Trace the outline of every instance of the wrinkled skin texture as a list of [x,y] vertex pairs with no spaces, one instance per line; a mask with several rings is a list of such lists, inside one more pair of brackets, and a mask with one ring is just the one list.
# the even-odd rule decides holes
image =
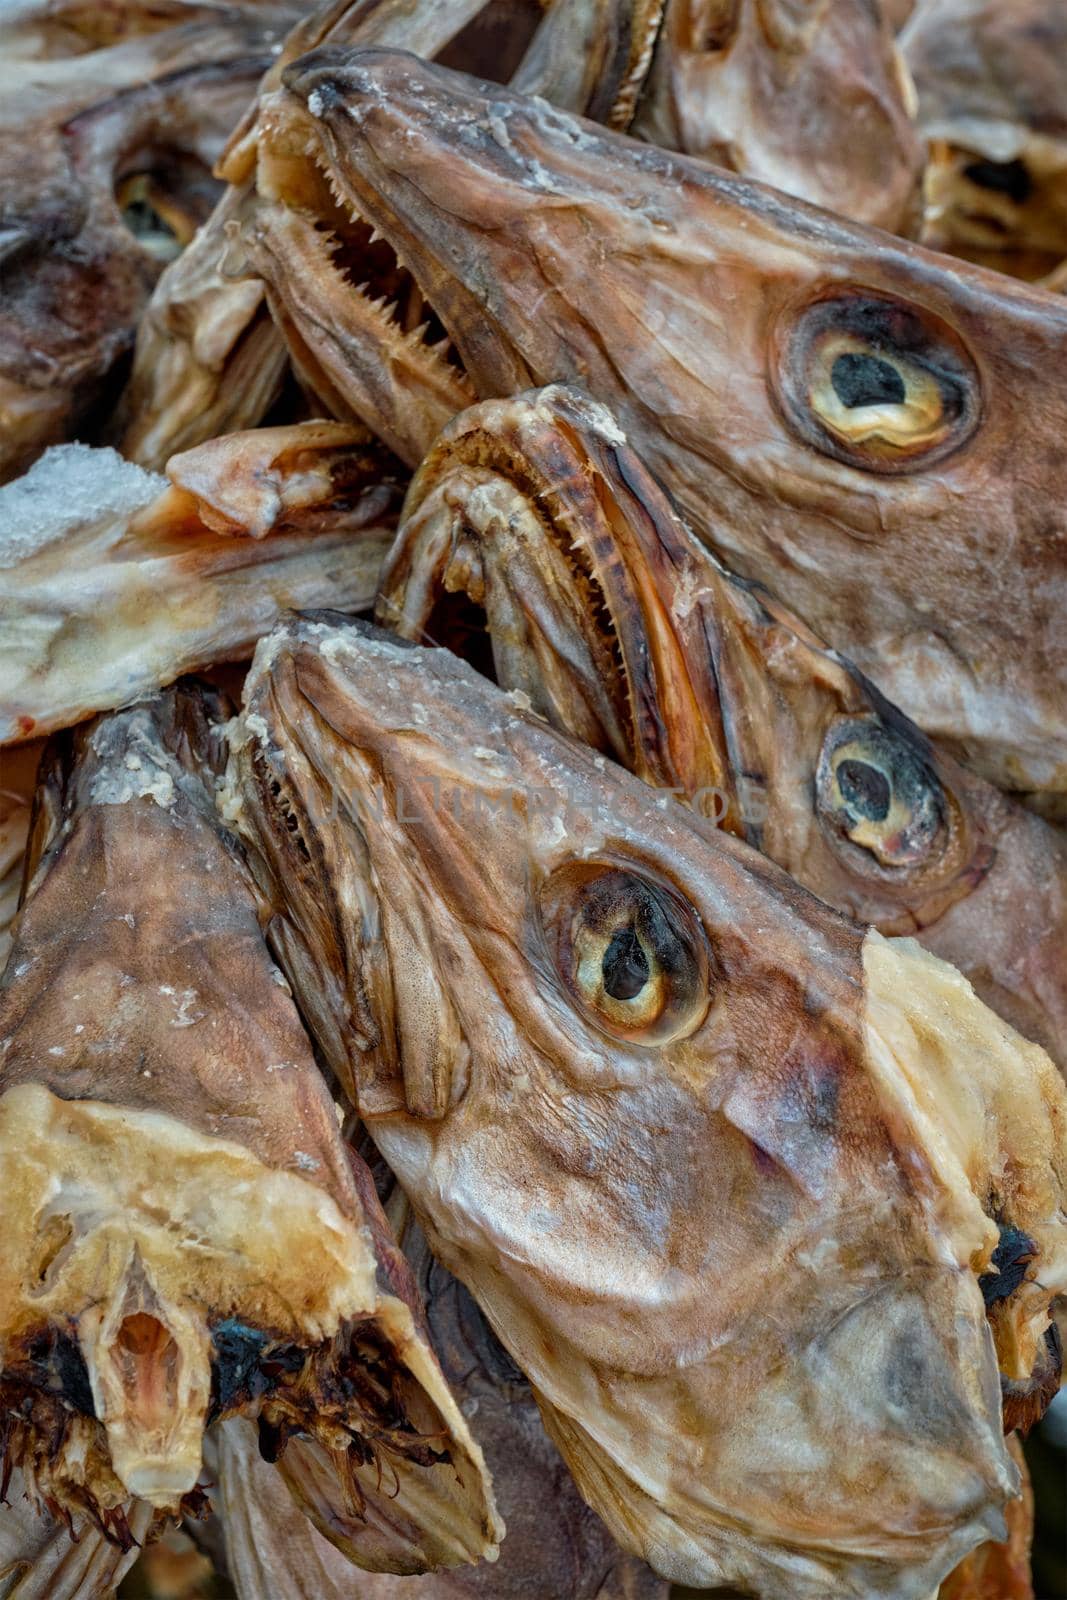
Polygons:
[[[447,420],[475,398],[433,313],[388,249],[377,248],[373,231],[356,223],[316,166],[303,158],[315,135],[289,97],[275,94],[284,72],[281,62],[263,83],[256,120],[257,141],[238,137],[222,168],[236,186],[225,204],[231,245],[222,270],[243,280],[246,297],[265,294],[274,325],[281,332],[301,387],[334,417],[365,422],[408,465],[415,467]],[[626,126],[649,65],[661,9],[657,0],[560,0],[547,10],[512,78],[523,91],[616,126]],[[409,47],[428,58],[439,52],[475,71],[480,48],[477,24],[487,18],[479,3],[423,11]],[[351,15],[332,26],[328,37],[335,45],[356,32],[362,42],[388,42],[389,11],[384,7],[354,27]],[[507,75],[507,58],[484,51],[494,76]],[[473,25],[449,41],[440,28],[447,16],[455,32],[473,16]],[[142,422],[135,421],[125,445],[140,451]],[[217,251],[217,242],[205,239],[197,261]],[[284,53],[286,61],[300,53],[295,38]],[[254,192],[248,192],[249,173],[254,162]],[[174,269],[174,280],[189,270],[185,264]],[[521,19],[511,18],[509,31],[521,28]],[[299,47],[309,47],[306,28]]]
[[622,436],[609,413],[576,390],[559,387],[475,407],[451,423],[412,481],[398,537],[382,571],[378,619],[410,638],[447,643],[450,625],[462,651],[479,612],[457,613],[455,598],[464,596],[485,615],[497,683],[524,691],[553,724],[621,761],[647,781],[673,788],[783,866],[796,880],[849,915],[888,934],[916,933],[925,946],[966,973],[982,998],[1067,1070],[1067,838],[939,750],[855,670],[755,586],[734,578],[696,541]]
[[1053,275],[1052,287],[1067,287],[1057,270],[1067,259],[1067,13],[1057,0],[922,0],[901,37],[901,44],[918,92],[920,129],[931,143],[925,181],[924,241],[932,246],[1031,280]]
[[819,0],[799,7],[790,0],[668,0],[650,78],[631,130],[654,143],[695,156],[759,180],[842,215],[901,233],[913,232],[917,217],[923,149],[913,124],[914,94],[877,0]]
[[[27,477],[0,490],[0,595],[2,689],[0,693],[0,744],[25,740],[152,692],[187,671],[243,658],[286,609],[326,603],[357,611],[369,605],[398,504],[397,463],[361,429],[330,422],[311,422],[222,437],[170,459],[167,480],[121,464],[113,452],[72,445],[42,458]],[[99,483],[99,494],[67,503],[51,482],[66,458]]]
[[262,1448],[305,1513],[352,1561],[406,1573],[491,1555],[500,1533],[482,1460],[430,1351],[412,1278],[390,1237],[368,1170],[342,1143],[333,1106],[287,988],[266,952],[255,888],[213,805],[223,757],[217,697],[182,686],[53,744],[44,757],[29,851],[27,892],[0,994],[0,1145],[4,1162],[0,1449],[38,1508],[90,1520],[123,1550],[129,1548],[148,1508],[198,1510],[203,1430],[225,1415],[257,1414]]
[[[257,876],[276,899],[271,935],[320,1047],[413,1204],[436,1256],[465,1283],[537,1393],[546,1424],[586,1496],[619,1539],[667,1577],[705,1585],[738,1580],[771,1600],[848,1595],[924,1596],[973,1545],[1004,1530],[994,1509],[1018,1491],[1001,1435],[994,1349],[975,1275],[1001,1280],[995,1337],[1009,1384],[1025,1349],[1044,1389],[1050,1300],[1066,1270],[1062,1214],[1064,1087],[1049,1059],[996,1020],[955,972],[906,941],[887,942],[841,919],[753,851],[553,730],[449,653],[404,646],[361,625],[310,619],[288,623],[256,650],[224,811],[254,845]],[[1038,1252],[1010,1275],[988,1270],[1001,1245],[1010,1217]]]
[[[433,1345],[447,1377],[486,1452],[498,1503],[508,1528],[498,1562],[429,1575],[415,1582],[381,1574],[360,1579],[359,1600],[530,1600],[554,1595],[571,1600],[668,1600],[668,1584],[616,1547],[599,1520],[582,1502],[557,1451],[546,1438],[529,1385],[496,1340],[468,1293],[431,1255],[423,1235],[389,1174],[378,1163],[375,1173],[391,1225],[415,1273]],[[225,1564],[240,1600],[260,1600],[265,1593],[283,1594],[287,1600],[351,1600],[351,1570],[305,1520],[295,1517],[275,1478],[258,1457],[253,1429],[236,1418],[215,1433],[216,1467],[224,1500]]]
[[[285,8],[265,5],[254,7],[173,7],[168,26],[137,28],[152,15],[132,5],[114,37],[108,36],[105,10],[101,37],[94,37],[89,15],[79,52],[41,59],[23,59],[18,48],[35,13],[7,19],[0,35],[1,130],[5,154],[0,181],[0,481],[27,467],[44,446],[71,435],[98,401],[114,364],[131,347],[138,319],[164,262],[181,249],[210,211],[219,192],[210,171],[267,63]],[[3,35],[14,34],[10,52]]]
[[758,578],[833,646],[846,652],[889,698],[1005,788],[1063,791],[1067,785],[1064,605],[1067,569],[1061,436],[1067,424],[1067,308],[1060,299],[864,230],[688,159],[666,154],[510,94],[383,51],[352,56],[320,51],[285,73],[292,99],[317,107],[317,152],[339,193],[389,240],[450,332],[470,377],[483,398],[561,379],[580,379],[615,412],[635,447],[680,503],[696,530],[740,575]]
[[[245,228],[255,233],[262,201],[255,184],[255,152],[261,133],[261,108],[277,87],[286,64],[325,41],[341,44],[392,45],[430,56],[442,50],[486,0],[419,0],[328,0],[295,24],[230,142],[218,170],[229,186],[191,246],[162,274],[139,328],[132,373],[112,427],[122,453],[143,465],[159,470],[174,451],[185,450],[221,433],[252,426],[261,421],[279,392],[286,364],[285,319],[269,315],[264,282],[247,272],[247,260],[231,242]],[[298,362],[297,371],[313,393],[316,387]],[[333,414],[350,419],[360,414],[350,408]],[[375,431],[396,449],[387,431]]]

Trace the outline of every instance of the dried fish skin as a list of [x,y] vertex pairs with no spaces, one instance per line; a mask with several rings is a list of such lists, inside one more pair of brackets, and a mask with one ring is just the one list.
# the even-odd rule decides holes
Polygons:
[[[251,845],[262,882],[287,885],[274,942],[318,1042],[414,1206],[436,1256],[465,1283],[535,1390],[548,1428],[585,1494],[620,1541],[674,1581],[748,1584],[768,1597],[924,1595],[979,1541],[1004,1535],[1000,1509],[1019,1489],[1004,1448],[995,1345],[982,1294],[1009,1218],[1040,1252],[1003,1284],[1019,1349],[1048,1333],[1048,1307],[1066,1270],[1061,1207],[1066,1089],[1049,1060],[983,1008],[960,976],[916,948],[849,925],[746,847],[559,734],[455,658],[326,617],[287,622],[257,649],[228,784],[227,814]],[[958,1093],[961,1115],[950,1139],[937,1118]],[[862,1488],[876,1458],[878,1499]],[[781,1467],[767,1475],[767,1438]]]
[[668,0],[650,76],[631,131],[659,145],[707,160],[855,220],[909,235],[917,228],[924,152],[915,124],[915,91],[882,9],[858,0],[820,0],[799,10],[784,0]]
[[760,587],[734,577],[697,541],[632,449],[610,413],[577,387],[557,386],[473,407],[448,426],[411,481],[396,542],[383,565],[376,616],[408,638],[454,645],[469,658],[488,641],[496,682],[525,693],[551,724],[611,756],[649,782],[671,789],[759,849],[829,904],[886,934],[911,934],[968,977],[983,1000],[1067,1070],[1067,990],[1061,952],[1067,947],[1067,841],[1059,831],[960,765]]
[[326,603],[354,611],[369,606],[399,500],[398,465],[360,429],[314,422],[227,436],[171,459],[168,480],[122,460],[111,450],[79,445],[55,447],[22,478],[0,489],[0,612],[4,632],[0,651],[0,744],[26,740],[152,692],[188,671],[243,657],[286,609]]
[[[171,454],[194,447],[218,434],[254,426],[262,420],[279,391],[287,364],[287,348],[267,309],[264,284],[249,267],[239,244],[242,229],[253,229],[262,204],[255,185],[256,149],[262,133],[261,108],[277,87],[285,64],[325,42],[392,46],[431,56],[444,47],[482,7],[486,0],[464,0],[444,6],[430,0],[413,7],[399,0],[327,0],[294,23],[220,159],[220,175],[229,185],[209,219],[183,254],[162,273],[139,327],[131,377],[113,420],[112,432],[124,455],[151,469],[160,471]],[[332,414],[351,420],[355,412],[339,409]],[[290,264],[295,272],[301,266],[295,255]]]
[[3,213],[2,288],[0,295],[0,481],[25,469],[46,446],[66,438],[101,399],[116,360],[133,344],[135,326],[164,261],[178,252],[213,206],[218,191],[210,170],[270,58],[271,23],[279,15],[269,7],[179,8],[170,26],[136,29],[143,8],[133,6],[118,39],[89,39],[89,52],[40,60],[19,55],[19,12],[3,20],[16,37],[1,74],[6,160],[0,172],[0,204]]
[[[498,1563],[452,1569],[415,1580],[377,1573],[360,1578],[360,1600],[528,1600],[531,1595],[559,1595],[571,1600],[667,1600],[667,1583],[616,1547],[602,1524],[580,1499],[560,1457],[546,1437],[528,1384],[492,1335],[470,1296],[430,1255],[425,1239],[398,1190],[384,1200],[389,1221],[412,1267],[426,1311],[430,1338],[463,1411],[471,1417],[493,1474],[495,1493],[508,1528]],[[241,1600],[258,1600],[265,1591],[282,1592],[290,1600],[346,1600],[351,1593],[351,1569],[295,1510],[258,1452],[254,1428],[237,1417],[223,1424],[211,1437],[209,1457],[223,1504],[226,1566]]]
[[500,1533],[482,1460],[424,1338],[422,1313],[365,1171],[341,1141],[335,1111],[289,993],[262,940],[266,910],[214,805],[224,761],[220,700],[187,685],[65,737],[45,753],[29,861],[26,899],[1,991],[0,1134],[5,1170],[2,1323],[3,1454],[40,1506],[91,1520],[127,1548],[140,1501],[166,1512],[199,1507],[202,1436],[209,1423],[231,1414],[256,1414],[264,1443],[309,1517],[356,1562],[414,1572],[492,1554]]
[[[1041,442],[1067,426],[1067,307],[1056,297],[869,231],[692,160],[656,150],[519,97],[389,53],[319,53],[287,69],[288,92],[318,113],[318,152],[344,202],[382,233],[437,312],[483,399],[555,381],[581,381],[606,404],[700,535],[740,576],[760,580],[833,647],[843,650],[886,696],[993,782],[1008,789],[1061,791],[1067,783],[1063,630],[1057,625],[1065,586],[1058,456]],[[995,616],[987,600],[991,573],[999,586]],[[854,385],[860,374],[885,390]]]
[[[27,1494],[22,1474],[16,1470],[11,1474],[0,1516],[0,1583],[4,1584],[5,1600],[107,1600],[140,1554],[136,1542],[124,1551],[119,1544],[108,1541],[98,1527],[79,1519],[70,1526],[35,1508]],[[144,1539],[152,1519],[151,1507],[142,1504],[131,1519],[131,1533],[135,1541]]]

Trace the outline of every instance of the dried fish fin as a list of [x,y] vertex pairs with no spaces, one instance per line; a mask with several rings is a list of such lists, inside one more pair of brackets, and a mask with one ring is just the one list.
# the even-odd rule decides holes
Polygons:
[[[254,1423],[234,1417],[211,1430],[205,1442],[205,1460],[218,1485],[215,1508],[223,1523],[227,1569],[240,1600],[259,1600],[266,1594],[284,1594],[287,1600],[350,1600],[356,1585],[352,1562],[334,1545],[320,1535],[289,1492],[280,1474],[261,1457]],[[364,1593],[365,1584],[359,1583],[358,1593]]]
[[543,98],[562,109],[580,114],[614,129],[626,130],[644,86],[664,10],[664,0],[555,0],[545,15],[510,82],[513,89]]
[[191,670],[243,657],[286,609],[326,603],[357,611],[369,604],[400,496],[396,463],[360,431],[312,423],[219,439],[177,459],[172,487],[109,451],[71,444],[49,453],[24,477],[0,490],[0,512],[9,531],[0,551],[0,616],[4,623],[0,743],[18,742],[76,721],[92,712],[128,703]]
[[[78,1522],[73,1528],[33,1504],[26,1494],[22,1474],[15,1470],[7,1487],[5,1501],[0,1507],[0,1588],[6,1600],[108,1600],[123,1576],[131,1568],[139,1555],[138,1542],[125,1551],[89,1522]],[[151,1508],[141,1505],[131,1518],[130,1530],[135,1541],[143,1541],[152,1518]]]

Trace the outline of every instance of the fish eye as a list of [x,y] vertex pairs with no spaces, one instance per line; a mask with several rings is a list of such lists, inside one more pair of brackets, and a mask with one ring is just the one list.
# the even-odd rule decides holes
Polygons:
[[816,774],[816,810],[832,835],[871,854],[882,867],[900,869],[926,865],[941,857],[948,839],[948,806],[942,785],[916,745],[903,734],[873,715],[839,719],[825,736]]
[[947,327],[926,312],[898,302],[856,294],[822,300],[807,308],[786,336],[784,347],[776,340],[775,386],[788,420],[821,452],[869,471],[892,474],[932,462],[960,446],[979,420],[980,394],[976,370],[960,343]]
[[709,1002],[709,965],[706,941],[695,912],[672,891],[635,873],[613,867],[581,865],[557,871],[541,893],[541,910],[560,974],[568,991],[598,1026],[615,1035],[644,1042],[661,1042],[689,1034],[702,1022]]
[[1006,162],[996,162],[988,160],[978,160],[968,163],[963,169],[963,176],[977,187],[1005,196],[1017,205],[1024,205],[1033,192],[1033,182],[1028,169],[1023,161],[1017,158]]

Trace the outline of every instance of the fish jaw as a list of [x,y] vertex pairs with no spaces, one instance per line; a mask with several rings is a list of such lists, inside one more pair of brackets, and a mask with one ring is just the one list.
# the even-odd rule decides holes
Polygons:
[[[1065,584],[1057,465],[1041,440],[1067,420],[1064,362],[1067,310],[1059,300],[975,269],[945,266],[937,256],[793,202],[761,186],[610,133],[493,86],[478,86],[388,52],[344,55],[318,52],[287,69],[288,93],[319,112],[317,145],[337,192],[387,239],[447,328],[479,394],[487,398],[539,384],[578,380],[606,404],[704,540],[742,576],[759,578],[833,646],[847,653],[887,696],[1006,788],[1057,789],[1067,782],[1067,735],[1055,686],[1064,673],[1063,643],[1034,594],[1061,595]],[[932,432],[905,430],[885,447],[858,438],[848,417],[831,440],[816,354],[861,325],[898,329],[862,346],[904,366],[906,349],[954,377],[934,407]],[[995,574],[1001,601],[994,623],[974,574],[980,566]],[[1047,485],[1039,496],[1015,492],[1024,480]]]
[[[575,385],[555,386],[469,408],[445,429],[411,482],[396,540],[382,568],[377,619],[410,639],[445,644],[478,663],[482,629],[488,634],[496,682],[523,693],[547,720],[736,832],[829,904],[886,934],[911,934],[969,976],[983,1000],[1062,1063],[1067,1061],[1067,993],[1058,975],[1067,926],[1064,849],[1056,831],[953,760],[759,586],[737,579],[697,542],[607,411]],[[858,758],[871,781],[885,783],[885,821],[873,825],[840,788],[838,766]]]
[[[221,699],[186,685],[126,712],[98,720],[46,751],[27,872],[27,892],[0,996],[4,1038],[0,1075],[0,1143],[11,1180],[2,1198],[5,1237],[0,1355],[4,1463],[21,1469],[37,1502],[91,1518],[123,1540],[137,1502],[171,1513],[204,1507],[200,1456],[205,1428],[227,1414],[255,1415],[263,1444],[311,1519],[356,1562],[409,1573],[492,1555],[500,1531],[483,1462],[429,1349],[415,1289],[392,1242],[368,1172],[341,1141],[335,1110],[286,986],[263,941],[260,904],[246,865],[214,811],[224,758]],[[391,1464],[385,1491],[378,1463],[384,1450]],[[234,1023],[232,994],[249,1009]]]
[[[789,884],[758,855],[561,737],[444,651],[427,651],[327,616],[294,621],[259,646],[229,776],[227,813],[249,843],[263,882],[286,882],[289,912],[276,929],[277,947],[325,1055],[404,1186],[437,1255],[469,1288],[537,1390],[551,1430],[581,1486],[620,1539],[672,1579],[757,1583],[761,1593],[923,1594],[975,1543],[998,1533],[1001,1507],[1018,1490],[1002,1436],[994,1343],[978,1283],[1000,1239],[988,1187],[1021,1128],[991,1107],[993,1147],[968,1124],[949,1150],[907,1086],[922,1079],[919,1052],[888,1021],[894,1004],[907,1028],[935,980],[886,942],[885,964],[869,967],[865,935]],[[590,1019],[566,941],[586,912],[637,873],[673,927],[684,931],[679,983],[647,1038]],[[1040,1313],[1030,1296],[1064,1271],[1061,1226],[1053,1214],[1064,1088],[1039,1050],[1010,1046],[1029,1175],[1017,1195],[1042,1260],[1010,1311],[1039,1340]],[[1003,1026],[960,984],[944,1046],[963,1071],[968,1044]],[[820,1463],[785,1494],[759,1477],[755,1438],[788,1437],[790,1460]],[[924,1351],[938,1375],[927,1386],[894,1374],[890,1347]],[[854,1460],[829,1492],[825,1441],[854,1440]],[[890,1461],[873,1526],[866,1450]],[[867,1030],[872,1007],[887,1044],[875,1062]],[[954,1396],[936,1420],[920,1414],[934,1394]]]
[[523,691],[555,727],[612,756],[647,781],[671,789],[737,831],[729,753],[717,716],[714,679],[685,646],[671,603],[686,588],[688,548],[668,503],[634,456],[610,413],[573,386],[558,386],[470,408],[445,429],[418,469],[406,497],[400,531],[381,573],[376,615],[382,624],[423,643],[452,643],[462,654],[470,618],[460,617],[458,637],[449,638],[449,596],[464,594],[488,631],[496,680],[506,689]]

